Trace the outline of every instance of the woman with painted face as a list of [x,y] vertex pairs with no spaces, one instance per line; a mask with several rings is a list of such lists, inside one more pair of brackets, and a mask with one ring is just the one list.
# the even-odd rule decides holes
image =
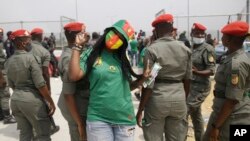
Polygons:
[[81,43],[85,42],[84,35],[79,34],[76,39],[76,45],[72,48],[73,50],[69,68],[70,74],[70,78],[75,81],[79,80],[83,77],[88,77],[90,84],[90,96],[87,117],[87,135],[88,141],[99,141],[103,140],[114,141],[133,141],[135,130],[136,119],[134,114],[134,110],[131,98],[131,89],[135,88],[148,77],[146,72],[138,83],[132,83],[132,79],[131,76],[138,78],[140,77],[133,71],[126,55],[126,49],[128,45],[128,42],[134,34],[134,30],[126,20],[120,20],[111,27],[106,29],[104,33],[92,48],[84,52],[80,55],[82,48]]
[[210,92],[211,87],[211,83],[209,77],[214,74],[215,68],[215,52],[213,47],[205,42],[205,33],[206,27],[201,24],[197,23],[194,23],[192,29],[191,34],[193,46],[192,47],[192,67],[193,77],[191,81],[191,87],[189,95],[187,99],[188,115],[190,115],[193,123],[195,136],[195,140],[197,141],[201,141],[202,137],[204,133],[204,123],[203,118],[201,112],[201,105]]

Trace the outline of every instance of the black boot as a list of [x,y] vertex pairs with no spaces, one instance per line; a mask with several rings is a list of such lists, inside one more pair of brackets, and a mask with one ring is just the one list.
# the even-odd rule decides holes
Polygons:
[[3,112],[1,106],[0,108],[0,120],[1,122],[4,118]]
[[51,126],[51,130],[50,135],[52,135],[59,131],[60,130],[60,126],[56,125],[55,126]]
[[57,68],[54,66],[53,65],[53,70],[52,77],[58,77],[59,76],[57,72]]
[[9,124],[16,123],[16,122],[15,118],[11,115],[10,114],[9,110],[3,110],[4,117],[3,121],[4,119],[3,123],[5,124]]
[[142,100],[141,99],[140,93],[134,93],[135,96],[138,101]]
[[60,126],[56,125],[53,117],[51,117],[50,120],[51,124],[50,128],[51,132],[50,130],[50,135],[52,135],[59,131],[60,130]]

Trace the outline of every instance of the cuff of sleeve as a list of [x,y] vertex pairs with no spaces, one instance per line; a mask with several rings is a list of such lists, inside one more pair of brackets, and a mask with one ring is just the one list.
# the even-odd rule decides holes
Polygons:
[[214,74],[215,72],[215,67],[213,66],[205,68],[208,70],[211,70]]
[[44,62],[42,66],[44,67],[48,67],[50,62]]
[[36,88],[40,88],[46,85],[46,82],[44,81],[36,85]]
[[226,98],[235,100],[240,101],[243,99],[244,91],[244,90],[236,88],[228,87],[227,86],[225,94]]
[[185,76],[184,79],[190,79],[191,80],[192,79],[194,74],[191,72],[189,72],[188,75]]

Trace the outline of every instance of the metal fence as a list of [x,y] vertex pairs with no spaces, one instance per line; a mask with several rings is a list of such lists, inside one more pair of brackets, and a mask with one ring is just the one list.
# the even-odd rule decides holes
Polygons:
[[[198,22],[203,24],[208,28],[206,32],[212,35],[212,37],[217,39],[218,41],[220,40],[222,35],[220,31],[223,26],[229,22],[239,20],[246,21],[249,14],[247,13],[242,13],[240,14],[216,15],[202,15],[194,16],[196,15],[186,16],[174,16],[174,25],[178,30],[178,34],[179,34],[184,31],[186,31],[186,36],[189,37],[189,34],[191,29],[194,22]],[[65,36],[63,32],[63,26],[67,23],[73,21],[75,21],[75,19],[69,18],[61,15],[60,20],[54,21],[27,21],[5,22],[0,22],[0,27],[4,29],[5,33],[10,30],[15,30],[19,28],[23,28],[29,30],[31,30],[36,27],[40,27],[44,29],[44,36],[49,37],[51,32],[53,32],[56,37],[56,43],[57,47],[62,47],[66,44],[66,40]],[[145,31],[147,36],[151,35],[153,31]],[[163,14],[164,12],[160,11],[159,14]],[[140,28],[143,29],[143,27]]]
[[44,29],[44,37],[49,37],[52,32],[55,35],[56,39],[56,46],[60,48],[66,45],[66,40],[65,36],[63,32],[63,27],[66,23],[71,22],[76,20],[74,19],[63,16],[61,16],[59,21],[24,21],[6,22],[0,22],[0,27],[3,28],[5,33],[9,32],[7,31],[12,31],[18,29],[26,29],[30,31],[34,28],[37,27]]
[[[219,15],[210,15],[192,16],[175,16],[175,26],[179,29],[178,32],[180,33],[184,31],[187,31],[187,37],[189,37],[190,31],[192,27],[193,23],[198,22],[204,24],[207,28],[206,34],[211,34],[213,38],[215,38],[218,40],[220,40],[222,36],[222,34],[220,31],[222,27],[229,23],[233,21],[241,20],[242,21],[247,21],[247,16],[249,16],[249,14],[245,13],[241,14],[237,14]],[[187,28],[188,27],[190,28]],[[212,27],[214,28],[211,28]]]

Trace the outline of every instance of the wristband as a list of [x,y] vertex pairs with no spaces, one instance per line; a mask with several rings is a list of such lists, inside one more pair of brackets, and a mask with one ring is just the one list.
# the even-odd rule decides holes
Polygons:
[[84,47],[79,44],[75,44],[75,47],[77,47],[82,49]]
[[71,48],[73,49],[71,50],[76,50],[80,52],[82,51],[82,48],[78,47],[80,46],[75,46]]

